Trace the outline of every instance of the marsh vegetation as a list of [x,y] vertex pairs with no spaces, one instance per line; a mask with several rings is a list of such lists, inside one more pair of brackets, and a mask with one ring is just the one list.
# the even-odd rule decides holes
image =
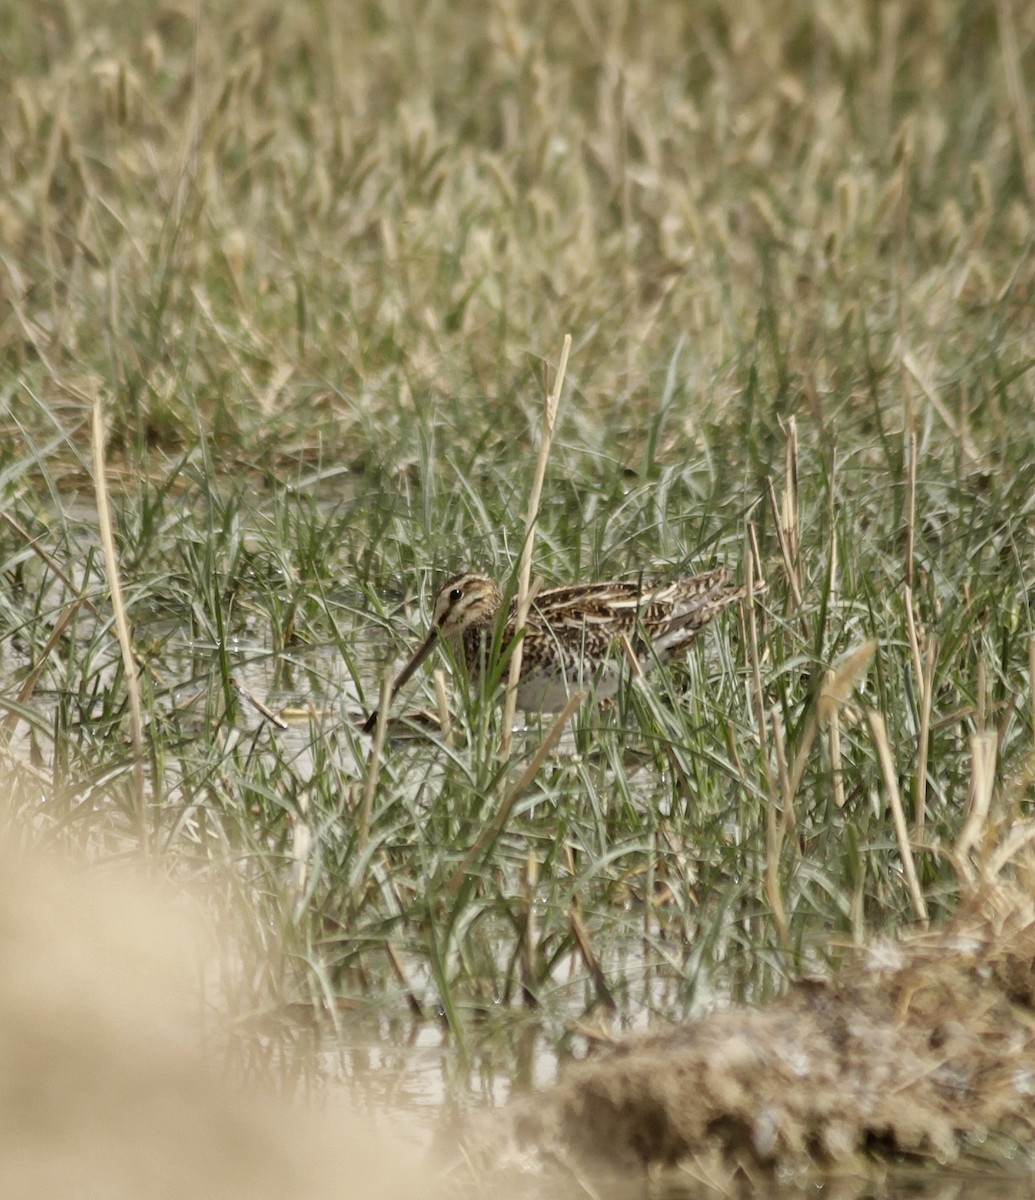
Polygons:
[[[277,1071],[300,1027],[406,1058],[430,1030],[440,1071],[428,1094],[473,1106],[551,1079],[554,1064],[610,1033],[668,1024],[730,1002],[770,1000],[792,979],[836,967],[846,946],[946,922],[1003,839],[1032,819],[1035,535],[1035,151],[1031,118],[1035,9],[1023,3],[581,3],[151,4],[8,5],[0,38],[0,625],[8,826],[22,843],[81,847],[98,857],[144,854],[230,912],[239,968],[221,980],[223,1007],[241,1016],[234,1069]],[[452,728],[442,729],[429,675],[409,689],[434,717],[373,751],[359,724],[425,625],[437,584],[467,568],[514,580],[544,400],[568,332],[573,340],[539,514],[533,568],[550,583],[685,573],[720,563],[765,575],[768,592],[703,635],[685,662],[624,685],[612,706],[583,705],[528,781],[547,727],[531,720],[504,760],[499,706],[447,683]]]

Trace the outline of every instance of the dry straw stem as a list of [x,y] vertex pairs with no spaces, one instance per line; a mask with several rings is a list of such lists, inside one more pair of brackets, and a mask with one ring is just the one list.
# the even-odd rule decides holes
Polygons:
[[[909,655],[917,688],[920,692],[921,703],[923,699],[923,655],[920,648],[920,632],[916,624],[916,614],[913,610],[913,584],[907,583],[903,589],[902,601],[905,608],[905,634],[909,643]],[[907,575],[909,570],[907,565]]]
[[907,537],[905,561],[905,574],[907,589],[911,592],[914,580],[915,537],[916,515],[917,453],[918,449],[917,437],[915,431],[909,434],[907,516]]
[[788,422],[785,462],[785,476],[782,496],[781,513],[792,574],[792,585],[799,607],[802,601],[800,550],[800,503],[798,481],[798,440],[796,419],[792,417]]
[[954,847],[954,855],[958,871],[968,884],[974,885],[975,877],[968,861],[969,854],[982,839],[989,815],[995,779],[995,767],[997,755],[997,736],[995,730],[981,730],[970,738],[971,756],[971,774],[968,798],[967,815]]
[[838,530],[839,526],[838,503],[840,480],[838,476],[838,464],[836,451],[831,455],[828,507],[828,523],[829,527],[828,550],[827,587],[828,591],[827,606],[829,612],[837,609],[840,592],[840,563],[838,547]]
[[523,934],[520,957],[520,971],[522,986],[529,1001],[534,1003],[535,989],[537,977],[537,958],[538,940],[535,907],[535,893],[538,876],[538,862],[534,853],[530,848],[527,855],[525,871],[522,886],[526,904]]
[[780,946],[785,953],[790,953],[789,925],[780,886],[779,867],[784,838],[792,818],[783,731],[778,711],[774,708],[771,713],[774,745],[783,800],[782,813],[778,811],[774,789],[770,790],[767,806],[765,887],[765,894],[770,904]]
[[795,792],[791,789],[785,733],[778,708],[774,706],[771,713],[772,718],[774,751],[776,760],[782,807],[782,826],[784,831],[793,835],[797,827],[793,805]]
[[454,743],[451,720],[449,710],[444,671],[440,668],[436,668],[433,672],[433,681],[435,690],[437,713],[443,740],[447,747],[452,747]]
[[912,587],[907,583],[904,587],[903,601],[905,610],[907,640],[909,645],[911,661],[921,706],[924,702],[925,671],[924,660],[920,645],[920,632],[915,618]]
[[535,533],[546,469],[553,438],[556,416],[563,387],[572,338],[566,333],[553,388],[545,400],[541,440],[527,508],[525,533],[519,564],[515,628],[516,644],[511,656],[503,712],[503,728],[500,750],[501,757],[505,760],[509,757],[512,739],[512,733],[523,652],[522,634],[525,627],[531,601],[530,590],[531,566]]
[[633,678],[644,678],[644,673],[643,668],[629,638],[628,634],[623,632],[619,637],[619,643],[630,668],[630,672]]
[[922,836],[925,823],[926,783],[934,662],[931,643],[925,656],[921,651],[921,639],[914,609],[913,592],[915,556],[916,498],[918,446],[916,432],[911,432],[909,437],[907,535],[905,571],[904,603],[908,643],[920,706],[920,727],[917,776],[914,798],[914,831],[917,838]]
[[143,764],[144,754],[143,720],[137,668],[120,579],[106,479],[104,418],[102,398],[98,393],[94,398],[92,412],[92,446],[95,492],[99,529],[116,630],[123,662],[130,708],[137,832],[141,852],[146,854],[148,849],[147,798]]
[[897,780],[897,774],[887,732],[886,724],[882,714],[873,709],[867,708],[866,715],[881,766],[887,792],[902,863],[915,914],[922,926],[926,927],[929,920],[925,902],[916,871]]
[[[844,789],[840,728],[840,708],[835,706],[827,725],[828,747],[831,764],[832,785],[835,803],[839,809],[844,807],[846,800]],[[824,690],[829,692],[835,677],[833,670],[828,670],[824,677]]]
[[796,610],[800,609],[803,602],[800,574],[800,511],[798,485],[798,443],[796,422],[792,417],[787,426],[784,484],[778,501],[772,477],[766,476],[766,487],[773,514],[776,533],[787,580],[792,593]]
[[767,493],[774,516],[774,524],[788,585],[790,587],[796,608],[800,608],[802,604],[802,596],[787,534],[783,521],[783,507],[777,499],[772,478],[767,475],[766,480]]
[[757,534],[753,524],[749,524],[748,531],[751,544],[751,553],[748,557],[746,567],[747,602],[743,607],[747,623],[749,657],[751,672],[752,693],[763,769],[766,779],[768,792],[772,795],[772,781],[769,769],[764,696],[761,675],[758,630],[755,606],[753,602],[754,592],[755,566],[759,560]]
[[975,696],[976,700],[975,718],[976,728],[981,731],[985,730],[988,722],[987,703],[987,671],[984,653],[979,653],[976,662]]
[[926,820],[927,769],[929,756],[931,723],[933,704],[933,690],[935,666],[937,661],[938,645],[937,641],[933,636],[929,636],[924,657],[923,672],[921,680],[921,704],[914,819],[915,825],[915,835],[919,841],[923,834]]
[[293,897],[296,914],[304,900],[304,895],[309,873],[309,858],[313,842],[312,829],[308,821],[309,797],[303,791],[298,800],[297,812],[292,813],[289,855],[291,865],[290,880],[290,890]]

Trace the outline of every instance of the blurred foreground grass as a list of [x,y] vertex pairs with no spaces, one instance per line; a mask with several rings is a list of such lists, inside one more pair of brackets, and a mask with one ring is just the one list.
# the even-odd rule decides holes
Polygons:
[[[148,823],[179,874],[211,881],[245,899],[241,1003],[303,1001],[330,1010],[410,1004],[442,1015],[459,1035],[526,998],[562,1036],[595,1004],[677,1017],[714,991],[755,997],[828,953],[829,934],[859,938],[918,919],[888,798],[900,792],[924,906],[934,918],[952,910],[985,831],[1031,817],[1035,422],[1032,411],[1035,156],[1026,83],[1035,76],[1035,9],[1022,3],[536,4],[109,4],[68,0],[0,14],[0,489],[0,605],[13,816],[25,837],[131,851],[134,795],[122,673],[93,513],[88,414],[96,396],[105,402],[119,554],[144,689]],[[435,737],[387,753],[367,810],[368,746],[351,719],[377,696],[370,630],[394,639],[425,618],[432,584],[462,565],[507,574],[517,557],[540,394],[567,330],[575,340],[541,522],[535,567],[555,582],[746,560],[750,523],[771,585],[758,611],[758,658],[733,619],[708,636],[685,668],[631,689],[613,712],[582,711],[568,750],[543,769],[486,859],[456,873],[508,788],[494,709],[472,705],[456,746]],[[233,680],[259,662],[263,688],[315,701],[303,731],[288,739],[258,722]],[[826,670],[872,639],[877,653],[835,722],[812,743]]]

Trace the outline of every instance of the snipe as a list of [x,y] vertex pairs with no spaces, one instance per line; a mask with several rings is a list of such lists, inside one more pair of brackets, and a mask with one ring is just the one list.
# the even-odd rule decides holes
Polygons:
[[[617,691],[621,674],[619,656],[613,653],[615,640],[627,634],[643,667],[675,657],[722,610],[744,598],[747,588],[730,582],[725,567],[664,584],[633,581],[599,582],[554,588],[537,593],[527,617],[516,706],[525,711],[556,711],[563,707],[572,688],[594,683],[598,699],[606,699]],[[485,660],[504,599],[494,580],[471,572],[447,582],[437,594],[429,630],[391,687],[393,699],[442,638],[461,642],[469,672],[475,678]],[[510,605],[501,643],[505,648],[514,636],[515,604]],[[362,728],[369,733],[376,723],[376,710]]]

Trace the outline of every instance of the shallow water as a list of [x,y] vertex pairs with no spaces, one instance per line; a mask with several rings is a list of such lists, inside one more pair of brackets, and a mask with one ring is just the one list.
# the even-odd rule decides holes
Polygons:
[[[597,1040],[655,1027],[728,1004],[731,995],[752,995],[751,981],[729,979],[722,964],[696,965],[691,985],[682,970],[683,960],[645,932],[643,919],[634,913],[594,946],[607,979],[622,981],[617,1014],[595,1008],[583,965],[571,953],[556,958],[538,1010],[524,1009],[517,999],[491,999],[462,1013],[462,1028],[451,1032],[437,1011],[435,987],[424,958],[400,952],[401,965],[426,1014],[419,1019],[408,1011],[404,994],[381,977],[369,993],[350,996],[356,1006],[337,1015],[336,1028],[323,1020],[315,1040],[293,1045],[294,1069],[310,1075],[331,1096],[338,1090],[391,1121],[397,1113],[411,1136],[415,1126],[429,1147],[442,1138],[443,1114],[500,1107],[517,1096],[551,1087],[569,1064],[594,1052]],[[361,671],[364,697],[374,697],[387,653],[378,627],[358,626],[350,643],[351,669],[333,645],[275,650],[260,614],[227,640],[226,659],[242,699],[234,734],[274,738],[280,759],[291,764],[292,779],[304,785],[321,769],[321,745],[366,716],[353,670]],[[217,687],[218,646],[191,635],[179,616],[157,612],[136,626],[138,640],[156,645],[158,673],[167,683],[158,705],[176,713],[186,728],[194,720],[200,733],[211,723],[208,700]],[[1031,1179],[960,1174],[949,1168],[939,1175],[901,1169],[875,1183],[851,1179],[821,1183],[792,1180],[765,1195],[853,1197],[1026,1197],[1035,1194]],[[671,1175],[650,1194],[690,1198],[701,1194],[697,1182]],[[345,777],[361,781],[367,761],[343,751],[334,761]],[[503,921],[498,930],[496,970],[502,973],[514,937]],[[7,646],[4,663],[12,673],[25,666],[15,647]],[[284,728],[273,729],[251,698],[284,718]],[[41,686],[33,701],[45,709],[55,700]],[[27,753],[27,734],[22,727],[11,749]],[[85,642],[96,632],[89,618],[77,630]],[[491,944],[495,933],[490,921],[481,922],[482,937]],[[106,671],[117,669],[113,655]],[[554,1183],[543,1196],[557,1194]]]

